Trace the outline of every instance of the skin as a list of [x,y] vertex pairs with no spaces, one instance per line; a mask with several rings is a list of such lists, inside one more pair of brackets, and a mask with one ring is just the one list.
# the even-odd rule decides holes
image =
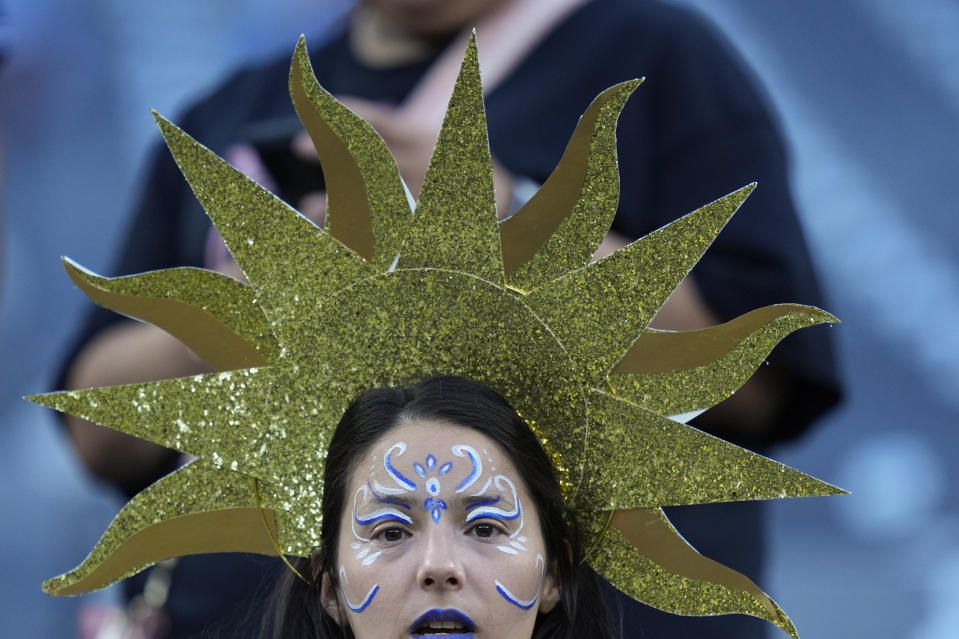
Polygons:
[[[372,27],[369,40],[363,40],[360,44],[363,48],[358,52],[362,55],[368,55],[376,46],[387,47],[409,46],[417,41],[428,42],[433,39],[442,39],[477,21],[509,0],[363,0],[354,14],[354,21],[367,23]],[[365,38],[365,34],[359,29],[354,28],[354,33]]]
[[[347,505],[340,519],[336,577],[323,576],[322,605],[339,624],[348,623],[357,639],[411,639],[414,622],[429,610],[458,610],[475,624],[475,634],[452,634],[479,639],[529,639],[538,613],[551,611],[560,598],[547,556],[540,523],[521,477],[501,448],[482,433],[458,425],[428,421],[408,421],[381,436],[355,470],[347,488]],[[475,453],[483,469],[477,475],[470,454]],[[395,479],[388,470],[386,457],[401,479]],[[426,508],[435,505],[441,500],[445,508]]]

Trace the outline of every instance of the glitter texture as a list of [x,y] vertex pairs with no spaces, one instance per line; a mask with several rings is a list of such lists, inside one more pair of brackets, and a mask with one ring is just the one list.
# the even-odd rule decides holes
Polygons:
[[840,490],[779,463],[750,452],[698,430],[600,392],[592,392],[589,397],[590,433],[585,457],[588,470],[576,497],[576,505],[592,509],[615,509],[779,498],[816,495],[820,496],[840,494]]
[[574,271],[529,293],[526,301],[555,332],[557,337],[570,351],[575,361],[585,367],[588,377],[596,384],[601,383],[698,260],[728,220],[753,189],[752,184],[687,215],[595,263]]
[[378,271],[355,253],[326,233],[275,196],[261,187],[162,117],[157,116],[157,121],[168,146],[185,177],[233,256],[255,290],[257,300],[276,337],[285,348],[316,348],[314,343],[304,344],[300,338],[307,337],[317,308],[329,294],[361,278],[375,275]]
[[[659,509],[641,509],[632,511],[617,512],[611,519],[609,513],[594,513],[584,518],[589,522],[590,536],[603,538],[589,557],[590,564],[617,588],[629,596],[665,611],[683,615],[703,616],[733,613],[746,614],[768,620],[793,637],[798,638],[795,628],[777,604],[745,576],[699,554],[682,538]],[[620,524],[629,528],[628,534],[619,529]]]
[[452,93],[444,120],[424,181],[411,227],[402,247],[399,268],[434,267],[469,273],[497,283],[502,283],[504,278],[493,186],[492,162],[490,154],[475,38],[475,34],[470,38],[461,69]]
[[[745,613],[760,616],[795,634],[777,606],[740,574],[709,561],[709,579],[700,578],[707,561],[692,550],[655,508],[659,505],[833,494],[841,490],[672,420],[665,415],[715,404],[738,388],[780,338],[798,328],[835,319],[820,310],[796,306],[767,307],[713,329],[680,334],[649,330],[648,323],[752,189],[743,188],[672,223],[595,264],[586,264],[616,211],[617,185],[614,132],[618,114],[637,81],[617,85],[599,96],[581,121],[554,175],[514,222],[498,227],[475,41],[471,39],[414,215],[408,212],[395,164],[377,135],[315,83],[302,39],[291,67],[290,86],[298,112],[321,150],[330,196],[330,233],[323,231],[160,116],[157,122],[180,168],[251,284],[192,269],[179,269],[114,279],[101,278],[68,262],[68,272],[96,302],[164,327],[203,354],[219,372],[185,378],[33,396],[33,401],[195,456],[198,460],[165,477],[130,501],[80,567],[44,585],[52,595],[93,590],[164,558],[223,549],[307,556],[320,542],[323,475],[329,439],[348,402],[371,386],[403,384],[438,373],[463,375],[487,384],[506,398],[540,439],[556,468],[565,498],[585,517],[591,565],[626,593],[648,604],[683,614]],[[506,284],[501,244],[507,252],[511,280]]]

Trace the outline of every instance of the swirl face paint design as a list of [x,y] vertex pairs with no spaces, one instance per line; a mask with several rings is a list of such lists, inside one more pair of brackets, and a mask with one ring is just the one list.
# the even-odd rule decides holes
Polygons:
[[[410,506],[398,500],[379,495],[368,482],[366,486],[362,486],[354,493],[353,502],[353,513],[351,525],[352,532],[356,541],[351,544],[351,548],[356,551],[356,559],[360,560],[364,566],[370,565],[381,555],[382,550],[371,554],[369,543],[371,539],[360,535],[355,526],[364,526],[387,520],[400,522],[410,525],[414,522],[409,516],[393,506],[397,506],[409,510]],[[361,516],[357,512],[357,502],[361,499],[365,499],[372,495],[375,501],[388,505]]]
[[[449,473],[453,467],[453,462],[445,462],[437,468],[437,459],[435,455],[429,453],[425,459],[425,465],[418,462],[413,462],[412,469],[421,478],[426,479],[425,486],[428,495],[424,501],[424,509],[429,512],[434,523],[439,523],[442,511],[448,508],[446,502],[439,497],[441,487],[438,477]],[[370,490],[379,492],[388,495],[395,495],[405,493],[412,493],[418,489],[418,485],[402,473],[393,463],[392,458],[395,450],[400,457],[405,453],[407,447],[405,442],[396,442],[388,449],[383,458],[383,465],[388,475],[398,487],[387,487],[375,482],[369,486]],[[476,475],[476,452],[467,446],[453,446],[453,453],[463,455],[455,451],[460,448],[468,449],[474,462],[474,472],[467,480]],[[385,503],[400,503],[396,501],[390,502],[379,497]],[[407,523],[412,522],[401,519]]]
[[[453,467],[453,461],[445,462],[437,468],[437,459],[435,455],[429,453],[425,459],[425,464],[413,462],[412,469],[421,478],[426,479],[425,488],[428,495],[423,503],[426,511],[430,513],[434,523],[439,523],[442,511],[448,508],[447,503],[439,497],[441,486],[438,477],[449,473]],[[397,484],[397,488],[387,488],[377,483],[370,486],[371,490],[375,489],[386,494],[399,494],[403,492],[415,492],[418,488],[417,484],[402,473],[392,462],[393,451],[398,451],[398,456],[404,455],[407,445],[403,442],[396,442],[388,450],[384,456],[383,461],[387,474]],[[474,463],[474,472],[464,481],[473,482],[477,473],[478,458],[474,450],[467,446],[453,446],[453,453],[462,456],[456,449],[466,449]]]
[[[509,544],[499,544],[495,547],[502,552],[512,555],[527,551],[525,544],[528,540],[526,536],[521,535],[525,522],[522,512],[521,500],[514,482],[504,475],[498,474],[489,478],[477,495],[485,493],[491,484],[499,491],[508,491],[513,500],[513,508],[507,509],[498,507],[502,497],[498,496],[470,504],[466,509],[468,513],[466,519],[467,523],[482,519],[490,518],[508,521],[519,519],[519,524],[509,536]],[[541,570],[540,582],[533,599],[524,600],[515,595],[498,579],[494,580],[496,591],[511,604],[523,610],[530,610],[538,602],[545,576],[545,564],[542,554],[536,553],[536,564]],[[474,450],[471,458],[476,458]]]
[[482,473],[483,467],[482,462],[476,450],[469,446],[460,444],[451,447],[453,454],[459,457],[467,456],[471,462],[473,467],[469,475],[458,484],[455,490],[456,494],[464,491],[472,485]]
[[[362,561],[363,565],[371,565],[382,553],[382,551],[370,554],[368,543],[372,540],[359,534],[356,527],[370,525],[387,519],[410,525],[414,523],[408,513],[402,512],[399,508],[410,510],[410,505],[394,497],[406,493],[412,493],[418,489],[418,485],[401,472],[393,462],[393,455],[401,456],[406,452],[407,446],[405,442],[399,441],[389,447],[383,457],[383,467],[397,487],[384,486],[375,481],[367,481],[367,484],[358,488],[353,497],[353,515],[351,527],[355,541],[351,546],[356,552],[356,558]],[[425,510],[429,512],[434,523],[439,523],[442,511],[448,508],[446,502],[440,497],[441,487],[438,476],[447,475],[453,468],[453,462],[449,461],[437,467],[437,457],[429,453],[425,459],[425,464],[413,462],[412,467],[417,476],[426,480],[424,486],[428,495],[423,503]],[[368,501],[370,497],[384,506],[361,516],[357,512],[357,502]],[[477,459],[476,451],[467,446],[453,446],[454,455],[459,448],[467,449],[471,459]],[[471,477],[476,474],[476,462],[474,462],[474,470]]]
[[[355,558],[364,566],[369,566],[383,554],[382,550],[372,552],[371,539],[360,534],[356,526],[367,526],[383,521],[392,521],[408,525],[413,525],[413,518],[401,508],[410,511],[410,505],[396,496],[409,493],[415,490],[417,485],[400,472],[392,463],[392,457],[395,451],[401,457],[407,449],[405,442],[395,442],[383,455],[383,466],[387,474],[395,483],[396,487],[384,486],[375,481],[368,481],[357,489],[353,496],[353,510],[350,524],[354,540],[350,547],[355,553]],[[357,509],[360,503],[366,506],[372,503],[381,507],[361,515]]]
[[483,518],[492,518],[504,521],[511,521],[519,518],[519,525],[509,536],[508,544],[497,544],[497,549],[504,553],[514,555],[526,550],[525,544],[527,538],[521,535],[525,522],[523,518],[521,502],[515,485],[510,479],[503,475],[495,475],[484,487],[484,492],[491,482],[498,490],[504,491],[508,490],[513,499],[513,509],[505,510],[496,506],[500,501],[501,497],[474,503],[467,507],[468,514],[466,518],[467,523]]
[[401,456],[406,450],[406,444],[403,442],[397,442],[388,450],[384,456],[383,462],[387,473],[398,485],[402,489],[411,492],[416,490],[416,485],[396,469],[391,462],[391,458],[394,450],[398,450]]

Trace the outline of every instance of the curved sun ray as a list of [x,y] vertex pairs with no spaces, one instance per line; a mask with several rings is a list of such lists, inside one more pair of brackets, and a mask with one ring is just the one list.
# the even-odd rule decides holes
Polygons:
[[[601,392],[590,393],[589,416],[591,427],[586,446],[586,463],[588,470],[576,493],[576,503],[581,507],[604,510],[782,498],[843,494],[838,488],[779,463],[667,418]],[[628,428],[616,428],[621,424],[629,424]]]
[[[255,289],[259,303],[281,345],[285,348],[297,343],[296,334],[309,324],[316,310],[328,294],[360,279],[377,274],[378,270],[273,195],[239,172],[170,122],[156,114],[157,121],[169,148],[198,199],[219,231],[231,253]],[[316,344],[302,344],[301,348],[315,348]],[[291,291],[296,291],[295,303],[291,303]]]
[[724,400],[744,384],[776,345],[787,335],[797,330],[818,324],[839,322],[834,316],[817,308],[800,305],[781,304],[760,308],[720,325],[695,331],[679,332],[646,329],[609,376],[609,384],[614,394],[662,415],[670,415],[704,410]]
[[402,248],[398,268],[430,267],[473,274],[496,284],[503,284],[504,277],[493,187],[492,167],[475,38],[475,33],[470,39],[418,200],[415,213]]
[[404,228],[412,214],[396,164],[385,143],[370,125],[343,106],[318,84],[312,69],[304,37],[301,36],[295,50],[289,81],[291,95],[299,118],[313,141],[323,169],[327,194],[326,231],[383,271],[389,268],[399,251]]
[[608,88],[597,96],[580,119],[556,168],[535,195],[514,214],[500,224],[500,229],[504,266],[510,286],[522,290],[530,290],[587,264],[609,229],[618,206],[619,188],[616,142],[616,125],[625,102],[643,80],[631,80]]
[[271,538],[277,535],[272,511],[261,511],[257,504],[252,479],[241,474],[213,468],[210,464],[197,460],[162,478],[131,499],[115,518],[86,559],[74,569],[43,584],[45,592],[57,595],[77,594],[101,588],[161,560],[196,553],[237,551],[273,555],[277,554]]
[[598,539],[590,552],[588,563],[625,594],[653,607],[676,614],[700,616],[737,613],[754,616],[771,622],[795,639],[799,637],[792,623],[779,606],[746,576],[701,555],[686,542],[659,509],[634,509],[612,513],[597,513],[592,519],[593,537]]
[[749,185],[684,216],[599,261],[546,284],[527,295],[525,301],[556,333],[557,337],[584,368],[594,384],[602,383],[676,287],[696,263],[715,237],[753,189],[755,185]]
[[64,265],[71,279],[93,302],[122,314],[148,322],[166,331],[178,339],[216,370],[227,370],[267,365],[276,359],[279,349],[266,320],[258,308],[251,288],[229,277],[207,270],[186,267],[169,269],[116,278],[102,277],[67,258],[63,258]]

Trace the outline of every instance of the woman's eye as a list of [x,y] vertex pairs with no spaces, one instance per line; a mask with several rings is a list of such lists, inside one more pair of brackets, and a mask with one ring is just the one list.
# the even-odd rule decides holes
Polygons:
[[397,542],[403,539],[407,534],[404,529],[397,527],[391,527],[380,530],[373,537],[386,542]]
[[383,536],[386,541],[399,541],[403,536],[403,531],[397,528],[390,528],[385,531],[384,532]]
[[473,531],[476,536],[483,538],[488,538],[496,535],[500,530],[493,525],[488,523],[479,523],[473,527]]

